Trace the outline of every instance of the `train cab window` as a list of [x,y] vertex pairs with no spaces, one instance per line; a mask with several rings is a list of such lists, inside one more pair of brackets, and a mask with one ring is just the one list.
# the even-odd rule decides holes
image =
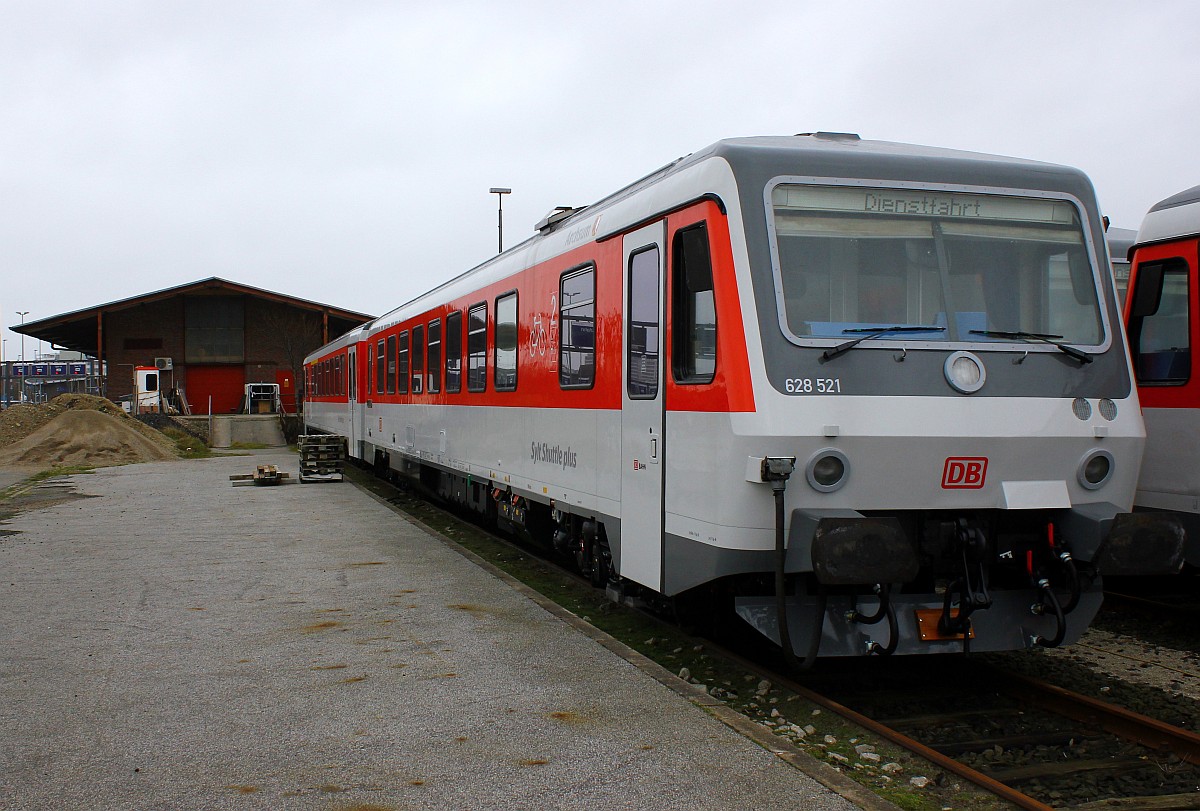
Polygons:
[[1189,273],[1186,261],[1180,258],[1138,264],[1128,327],[1128,334],[1138,381],[1142,384],[1182,385],[1190,379]]
[[659,251],[656,246],[634,253],[629,260],[629,300],[627,309],[628,361],[627,392],[631,399],[653,399],[658,396],[660,331],[659,310]]
[[517,386],[518,307],[517,293],[513,292],[496,298],[496,322],[494,336],[494,386],[497,391],[514,391]]
[[469,392],[482,392],[486,390],[487,370],[487,357],[486,352],[488,312],[486,303],[481,303],[470,308],[468,312],[468,327],[467,350],[468,355],[467,386]]
[[716,315],[711,262],[707,229],[704,222],[676,232],[673,243],[672,294],[672,371],[675,382],[686,384],[712,383],[716,366]]
[[424,360],[425,339],[424,334],[424,326],[418,325],[412,328],[412,367],[411,374],[413,394],[420,394],[423,390]]
[[387,393],[392,394],[396,393],[396,336],[392,335],[387,338]]
[[409,379],[409,335],[408,331],[402,331],[399,336],[397,359],[397,381],[398,393],[403,394],[408,393]]
[[439,318],[428,323],[428,339],[426,368],[428,377],[426,390],[430,393],[436,393],[440,391],[442,335],[441,336],[442,323]]
[[772,189],[776,286],[781,325],[789,338],[800,344],[812,339],[844,340],[881,328],[908,327],[902,341],[951,342],[1031,346],[1012,332],[1036,333],[1072,345],[1097,346],[1106,341],[1097,269],[1092,265],[1079,210],[1068,200],[918,189],[780,184]]
[[376,349],[376,394],[381,395],[385,393],[385,381],[387,358],[385,351],[385,343],[382,339],[377,342]]
[[559,381],[562,388],[589,388],[593,386],[595,375],[595,268],[590,266],[579,270],[569,271],[563,275],[560,281],[559,306]]
[[445,353],[446,357],[445,374],[445,386],[447,393],[457,393],[461,392],[462,346],[462,315],[461,311],[455,311],[446,316]]

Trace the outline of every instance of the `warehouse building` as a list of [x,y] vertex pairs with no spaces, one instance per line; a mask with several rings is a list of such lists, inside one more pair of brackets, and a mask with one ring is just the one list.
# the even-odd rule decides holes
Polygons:
[[103,395],[115,401],[132,395],[135,368],[157,366],[163,392],[170,392],[193,413],[228,414],[241,410],[247,383],[278,384],[283,410],[294,413],[300,403],[304,355],[331,339],[373,318],[369,314],[357,313],[213,277],[12,327],[15,331],[97,359],[106,371],[101,387]]

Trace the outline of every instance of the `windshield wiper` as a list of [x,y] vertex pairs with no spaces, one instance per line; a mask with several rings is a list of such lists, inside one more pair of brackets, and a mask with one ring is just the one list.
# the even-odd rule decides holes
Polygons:
[[823,361],[828,361],[853,348],[863,341],[869,340],[893,333],[946,331],[946,327],[940,326],[924,326],[894,325],[885,327],[851,328],[842,330],[843,334],[862,333],[868,333],[827,350],[822,353],[821,357]]
[[1093,362],[1093,358],[1089,355],[1056,339],[1063,339],[1063,335],[1033,333],[1024,331],[974,330],[970,330],[970,333],[992,337],[1006,338],[1045,343],[1054,346],[1064,353],[1079,361],[1081,365]]

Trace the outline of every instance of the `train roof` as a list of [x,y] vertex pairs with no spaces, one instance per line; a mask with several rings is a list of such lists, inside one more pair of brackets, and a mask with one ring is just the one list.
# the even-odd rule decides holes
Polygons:
[[[398,321],[403,310],[491,267],[518,269],[520,261],[511,261],[550,234],[619,204],[636,193],[713,157],[724,160],[751,183],[783,174],[907,181],[911,180],[1002,188],[1044,188],[1085,197],[1091,194],[1090,180],[1078,169],[1033,160],[897,142],[866,140],[853,133],[818,132],[784,136],[755,136],[724,139],[671,162],[585,207],[555,211],[541,222],[537,234],[382,315],[370,325],[373,330]],[[616,234],[638,221],[616,222],[606,218],[605,235]]]
[[1200,201],[1200,186],[1196,186],[1171,196],[1155,204],[1150,210],[1150,212],[1155,212]]
[[1137,231],[1133,229],[1120,228],[1113,226],[1106,231],[1106,239],[1111,257],[1113,261],[1127,262],[1129,253],[1136,241]]
[[1200,186],[1195,186],[1164,199],[1152,206],[1143,220],[1133,248],[1154,243],[1200,235]]

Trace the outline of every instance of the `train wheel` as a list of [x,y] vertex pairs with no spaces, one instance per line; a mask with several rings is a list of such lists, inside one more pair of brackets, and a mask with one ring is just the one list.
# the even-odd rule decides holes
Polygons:
[[590,581],[594,581],[594,549],[597,544],[591,543],[589,544],[586,539],[581,536],[577,541],[574,552],[575,563],[578,570],[581,574]]
[[606,585],[609,575],[608,568],[603,550],[602,544],[598,539],[591,544],[591,553],[589,579],[593,586],[602,588]]

